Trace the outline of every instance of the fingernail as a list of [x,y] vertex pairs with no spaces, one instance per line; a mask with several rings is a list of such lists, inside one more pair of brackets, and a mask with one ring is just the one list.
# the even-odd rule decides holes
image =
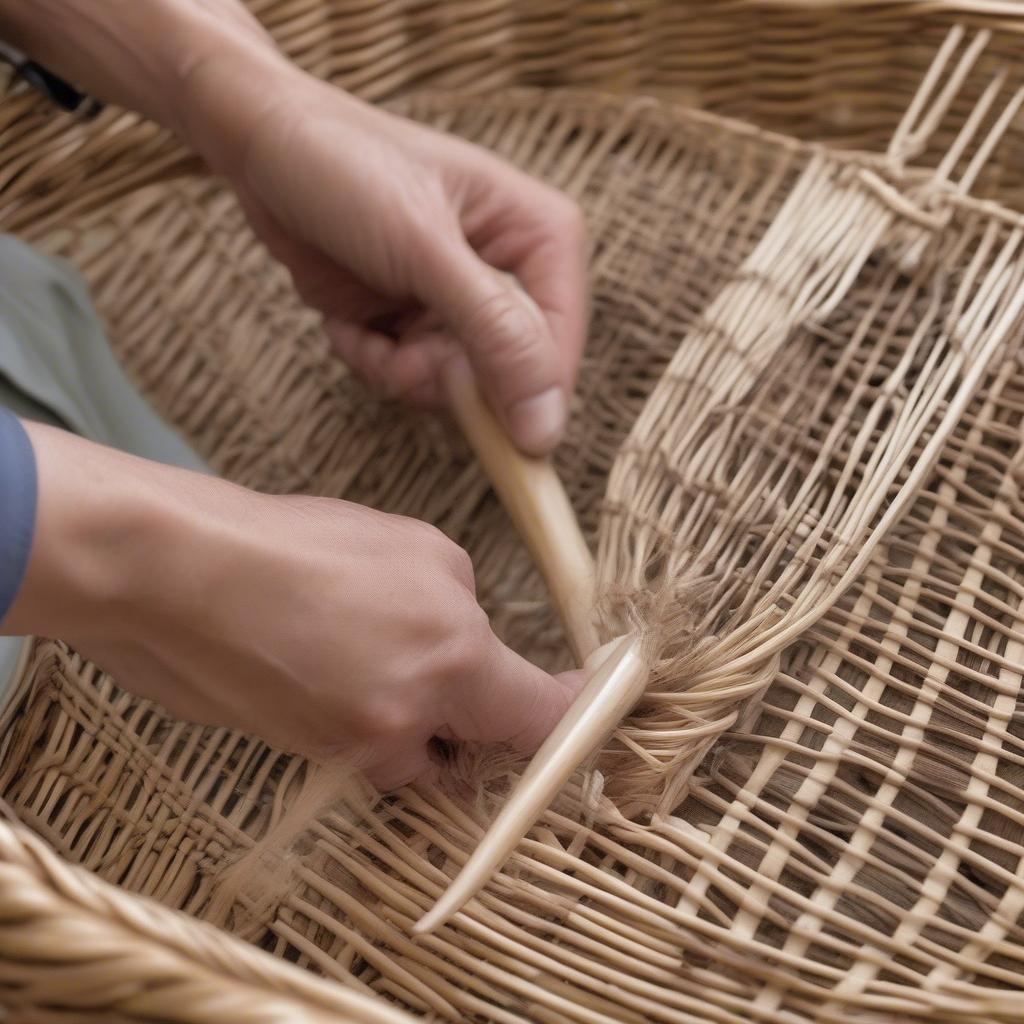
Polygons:
[[514,439],[522,449],[532,454],[546,454],[558,443],[564,432],[567,416],[567,404],[563,390],[556,385],[541,393],[513,404],[507,411],[508,425]]

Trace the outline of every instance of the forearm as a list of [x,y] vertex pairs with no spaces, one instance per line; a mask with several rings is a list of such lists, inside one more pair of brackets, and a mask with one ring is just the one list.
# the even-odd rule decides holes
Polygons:
[[206,157],[219,134],[233,142],[244,135],[250,119],[258,115],[269,80],[253,71],[285,72],[288,65],[262,27],[237,0],[0,0],[0,36],[55,72],[101,98],[138,111],[171,128]]
[[182,537],[188,534],[190,490],[203,486],[205,478],[130,456],[49,427],[26,422],[25,427],[35,457],[37,492],[31,548],[14,602],[0,623],[0,633],[54,636],[80,644],[94,639],[96,635],[119,629],[130,636],[134,618],[153,603],[163,586],[170,592],[169,568],[179,563]]

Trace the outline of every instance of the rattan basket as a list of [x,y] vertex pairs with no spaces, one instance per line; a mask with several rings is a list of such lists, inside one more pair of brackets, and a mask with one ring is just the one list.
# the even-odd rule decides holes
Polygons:
[[[612,610],[658,592],[646,615],[673,614],[648,696],[482,894],[435,936],[413,941],[409,928],[464,861],[519,766],[498,752],[455,757],[444,790],[400,793],[369,808],[323,797],[311,766],[237,733],[181,723],[128,693],[57,641],[32,644],[0,723],[0,788],[13,821],[0,827],[0,998],[17,1019],[45,1021],[473,1020],[501,1022],[1012,1021],[1024,1019],[1024,731],[1020,699],[1024,654],[1024,361],[1024,137],[1017,119],[1024,12],[1015,2],[592,2],[261,0],[251,5],[297,62],[345,87],[491,147],[577,196],[591,223],[593,318],[570,435],[557,460],[595,551]],[[552,669],[568,656],[535,571],[467,450],[443,422],[376,406],[329,356],[317,322],[250,234],[231,196],[158,129],[112,109],[88,125],[55,115],[13,84],[0,105],[0,227],[75,261],[89,279],[118,351],[140,385],[222,474],[251,487],[339,496],[433,520],[472,552],[482,600],[510,644]],[[231,886],[239,863],[261,863],[259,889]]]

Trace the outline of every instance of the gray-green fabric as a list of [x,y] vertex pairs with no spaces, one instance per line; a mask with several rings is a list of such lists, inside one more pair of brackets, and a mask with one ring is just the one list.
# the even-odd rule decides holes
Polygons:
[[[23,418],[65,428],[91,440],[153,460],[207,473],[208,467],[169,426],[160,419],[128,379],[109,346],[102,326],[92,307],[84,280],[66,262],[46,257],[11,235],[0,234],[0,403]],[[0,637],[0,699],[8,685],[21,642],[18,638]]]

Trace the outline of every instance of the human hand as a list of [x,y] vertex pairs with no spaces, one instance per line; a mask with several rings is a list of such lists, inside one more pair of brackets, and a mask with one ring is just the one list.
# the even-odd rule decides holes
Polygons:
[[257,233],[290,271],[303,298],[324,314],[328,336],[341,356],[379,395],[431,406],[441,401],[440,367],[457,343],[469,358],[481,388],[517,445],[530,454],[545,454],[561,436],[583,342],[585,323],[584,225],[578,207],[569,198],[479,148],[365,104],[278,61],[262,62],[246,83],[246,100],[226,101],[236,94],[230,61],[211,62],[192,84],[190,104],[198,112],[191,140],[233,184]]
[[436,772],[428,752],[431,737],[487,742],[507,741],[525,752],[536,748],[565,711],[581,681],[577,672],[554,678],[516,655],[496,638],[475,598],[470,558],[432,526],[327,498],[265,496],[219,480],[137,459],[48,428],[28,425],[38,464],[40,502],[29,570],[2,631],[62,637],[130,690],[157,701],[182,718],[255,732],[277,746],[322,760],[347,759],[383,789],[431,777]]
[[429,405],[441,399],[437,367],[455,343],[467,354],[485,395],[514,440],[527,453],[546,453],[560,438],[583,342],[585,319],[584,231],[580,212],[571,200],[473,145],[372,107],[300,71],[279,51],[265,30],[239,0],[151,0],[147,4],[100,0],[85,6],[70,0],[24,3],[0,0],[0,25],[13,43],[105,98],[135,107],[175,130],[233,184],[257,232],[291,272],[302,295],[323,314],[336,349],[380,394]]

